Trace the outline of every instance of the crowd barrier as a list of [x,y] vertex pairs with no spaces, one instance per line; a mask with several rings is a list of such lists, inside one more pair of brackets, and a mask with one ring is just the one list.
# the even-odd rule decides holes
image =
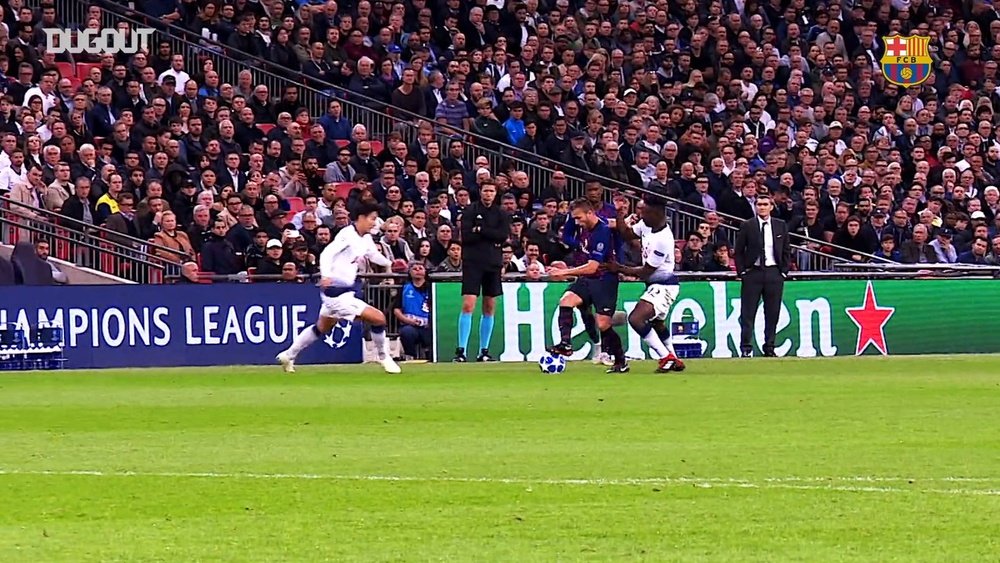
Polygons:
[[[272,284],[263,287],[253,284],[185,285],[143,285],[39,287],[19,287],[15,299],[4,300],[0,306],[0,325],[11,324],[27,327],[49,324],[63,327],[65,368],[200,366],[273,364],[276,354],[288,346],[297,333],[316,320],[319,309],[319,291],[314,285]],[[360,363],[363,358],[363,331],[360,323],[340,323],[327,339],[306,350],[296,361],[300,364]]]
[[[1000,320],[983,306],[1000,298],[1000,283],[991,279],[826,279],[813,281],[788,281],[785,286],[775,348],[777,356],[816,357],[863,355],[1000,353]],[[558,338],[558,301],[569,284],[550,282],[504,283],[504,294],[498,302],[490,351],[494,357],[507,362],[537,361]],[[732,281],[697,281],[682,283],[679,300],[672,306],[669,322],[698,321],[704,358],[731,358],[739,356],[740,324],[740,283]],[[432,288],[433,353],[435,361],[451,361],[457,339],[457,323],[461,300],[459,283],[438,281]],[[620,285],[618,309],[627,312],[634,307],[645,286],[631,281]],[[632,358],[652,358],[640,337],[627,325],[618,330],[628,332],[624,342],[627,355]],[[571,359],[587,358],[592,349],[577,311],[573,332],[577,352]],[[763,340],[763,313],[760,309],[756,321],[755,347],[758,354]],[[469,350],[479,350],[478,321],[474,321]]]

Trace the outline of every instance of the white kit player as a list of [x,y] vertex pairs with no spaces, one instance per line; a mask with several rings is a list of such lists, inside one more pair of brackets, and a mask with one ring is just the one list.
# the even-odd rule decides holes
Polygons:
[[321,296],[322,304],[319,317],[316,323],[304,329],[294,340],[291,346],[275,357],[287,373],[295,372],[294,362],[299,353],[313,343],[324,338],[341,319],[350,322],[359,319],[371,326],[372,339],[379,359],[385,371],[394,374],[402,372],[389,353],[386,332],[386,318],[382,311],[372,307],[356,296],[361,284],[357,279],[360,262],[366,259],[379,266],[387,267],[392,263],[379,252],[370,234],[378,219],[379,208],[376,204],[360,203],[353,213],[353,224],[341,230],[334,239],[322,252],[319,259]]
[[657,373],[685,370],[685,365],[675,354],[670,338],[669,328],[666,322],[671,307],[679,295],[679,280],[674,271],[674,237],[666,217],[666,203],[661,197],[647,195],[643,201],[642,220],[630,226],[624,216],[624,209],[620,210],[616,227],[625,242],[639,239],[641,241],[643,264],[637,267],[630,267],[617,264],[609,265],[609,269],[646,281],[648,286],[628,318],[630,325],[660,358]]

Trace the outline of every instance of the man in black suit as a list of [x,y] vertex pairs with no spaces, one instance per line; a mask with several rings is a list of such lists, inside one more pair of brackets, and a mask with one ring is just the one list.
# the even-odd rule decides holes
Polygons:
[[763,296],[764,316],[765,320],[763,352],[765,357],[774,357],[775,333],[781,307],[784,281],[790,265],[790,250],[787,226],[784,221],[771,217],[773,203],[769,195],[758,195],[755,203],[756,216],[743,222],[738,234],[734,248],[737,271],[742,281],[741,292],[741,357],[752,357],[752,342],[753,327],[759,302]]

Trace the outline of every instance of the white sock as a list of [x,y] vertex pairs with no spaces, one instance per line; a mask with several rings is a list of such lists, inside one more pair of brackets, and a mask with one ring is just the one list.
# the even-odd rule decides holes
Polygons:
[[672,354],[676,355],[674,347],[672,342],[672,338],[668,336],[666,340],[662,341],[663,344],[670,354]]
[[371,333],[374,346],[380,360],[390,357],[388,346],[388,342],[384,328],[381,332],[375,332],[374,329]]
[[656,354],[661,358],[665,357],[672,352],[664,342],[660,340],[655,330],[651,330],[642,338]]
[[311,325],[304,329],[294,340],[291,346],[286,350],[286,354],[290,356],[293,359],[297,357],[302,351],[315,342],[319,340],[320,336],[315,325]]
[[602,352],[602,347],[601,342],[594,342],[596,343],[592,343],[593,349],[592,356],[590,357],[595,358],[596,358],[600,356]]

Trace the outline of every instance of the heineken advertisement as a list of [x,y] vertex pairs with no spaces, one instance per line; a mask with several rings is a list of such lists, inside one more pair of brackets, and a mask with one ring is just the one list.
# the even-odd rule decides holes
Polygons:
[[[989,280],[829,280],[786,282],[776,338],[776,354],[803,357],[874,354],[991,353],[1000,352],[1000,340],[996,337],[1000,324],[987,306],[1000,300],[1000,283]],[[504,296],[498,299],[495,327],[490,348],[491,354],[502,361],[536,361],[558,337],[557,317],[558,302],[568,283],[504,283]],[[700,323],[700,338],[705,358],[730,358],[738,356],[740,333],[740,284],[736,282],[691,282],[682,284],[680,296],[671,311],[670,322],[680,322],[686,317]],[[432,296],[435,361],[450,361],[456,345],[458,316],[461,306],[460,283],[434,283]],[[638,335],[626,325],[620,328],[628,356],[635,358],[652,357]],[[618,310],[631,311],[645,287],[640,283],[621,283]],[[578,312],[573,330],[576,360],[590,357],[591,347]],[[758,310],[754,343],[758,354],[763,341],[763,309]],[[477,307],[469,347],[473,351],[480,349]]]

